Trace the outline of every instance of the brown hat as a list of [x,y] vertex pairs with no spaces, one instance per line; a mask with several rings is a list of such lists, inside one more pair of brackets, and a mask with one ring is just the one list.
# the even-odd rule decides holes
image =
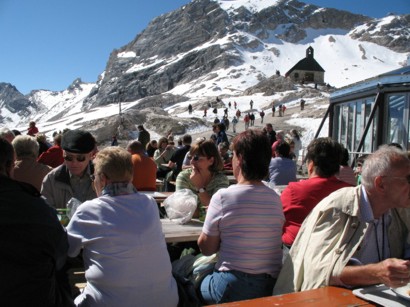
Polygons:
[[81,130],[69,130],[63,134],[61,144],[62,149],[74,153],[88,153],[92,151],[95,147],[96,142],[94,137],[88,132]]

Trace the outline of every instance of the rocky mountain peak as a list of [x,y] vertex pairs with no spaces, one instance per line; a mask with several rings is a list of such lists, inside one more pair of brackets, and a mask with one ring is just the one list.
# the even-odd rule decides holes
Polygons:
[[[22,93],[19,92],[15,86],[9,83],[0,83],[0,106],[6,108],[13,113],[17,113],[18,112],[23,111],[31,104],[29,99],[25,97]],[[7,120],[0,116],[0,122]]]
[[[196,0],[176,10],[157,17],[129,43],[114,50],[110,55],[106,67],[95,84],[84,84],[79,77],[63,92],[32,91],[27,97],[0,86],[0,101],[12,114],[24,109],[34,117],[34,110],[48,112],[36,117],[46,121],[58,120],[75,111],[80,114],[96,107],[138,101],[131,109],[133,113],[150,108],[171,108],[174,104],[176,109],[187,100],[194,99],[192,104],[198,108],[219,96],[224,97],[262,93],[268,97],[276,92],[296,91],[293,82],[281,76],[274,76],[276,71],[285,72],[304,56],[305,48],[324,37],[325,39],[317,44],[324,48],[315,53],[323,59],[338,53],[337,47],[351,48],[350,53],[359,55],[356,63],[345,63],[339,67],[329,66],[324,68],[329,75],[351,74],[349,70],[366,67],[372,63],[365,42],[371,42],[399,53],[410,52],[410,36],[408,27],[410,15],[398,16],[393,15],[378,19],[334,9],[322,8],[295,0],[282,0],[272,1],[272,5],[256,9],[252,0],[243,6],[233,6],[237,1],[207,0]],[[154,122],[153,118],[147,116],[141,118]],[[345,44],[353,40],[362,42],[353,44]],[[379,62],[384,63],[389,61],[380,57]],[[160,121],[166,116],[162,113]]]
[[349,31],[357,25],[371,21],[369,17],[332,9],[324,9],[295,0],[279,1],[273,6],[253,12],[243,6],[235,9],[227,11],[221,8],[218,2],[209,0],[196,0],[179,9],[155,18],[133,41],[112,53],[106,67],[104,78],[96,89],[84,102],[91,106],[104,105],[117,101],[130,101],[167,92],[180,84],[184,84],[204,77],[219,69],[225,69],[242,64],[241,49],[250,49],[265,48],[265,42],[277,41],[282,42],[297,43],[306,38],[308,29],[323,29],[334,28]]

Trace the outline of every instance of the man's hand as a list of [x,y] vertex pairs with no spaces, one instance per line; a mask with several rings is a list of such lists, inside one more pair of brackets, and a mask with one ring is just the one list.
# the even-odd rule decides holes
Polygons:
[[390,258],[376,264],[379,266],[378,277],[382,283],[383,283],[387,286],[395,288],[402,286],[410,282],[410,260],[403,260],[394,258]]
[[340,279],[345,285],[354,286],[364,286],[382,283],[389,287],[400,287],[410,282],[410,260],[404,260],[393,258],[389,258],[378,263],[363,265],[350,265],[345,267],[340,275]]

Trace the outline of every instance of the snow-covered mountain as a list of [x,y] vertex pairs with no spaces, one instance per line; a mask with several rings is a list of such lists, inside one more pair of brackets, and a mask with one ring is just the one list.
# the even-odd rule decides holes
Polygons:
[[[35,120],[42,131],[47,132],[90,125],[90,119],[101,119],[121,113],[125,116],[132,110],[157,107],[164,109],[172,116],[187,117],[186,107],[190,102],[194,107],[194,115],[202,118],[204,104],[218,97],[241,101],[245,90],[267,80],[278,70],[282,76],[296,63],[305,56],[306,49],[310,46],[315,50],[315,58],[325,70],[325,83],[339,87],[365,79],[405,65],[410,51],[410,15],[392,16],[376,19],[343,11],[318,7],[294,0],[195,0],[179,9],[156,18],[127,45],[113,51],[108,60],[106,68],[95,84],[86,84],[77,79],[65,91],[57,92],[34,90],[28,95],[24,96],[11,86],[0,86],[0,125],[24,129],[30,120]],[[283,92],[278,89],[274,95],[255,94],[254,102],[259,109],[268,108],[273,100],[291,103],[298,100],[302,89],[298,84],[290,91]],[[154,116],[139,118],[144,122],[149,118],[148,127]],[[320,87],[316,98],[323,99],[327,94],[321,94]],[[242,101],[250,101],[247,95]],[[168,117],[162,113],[162,119]]]

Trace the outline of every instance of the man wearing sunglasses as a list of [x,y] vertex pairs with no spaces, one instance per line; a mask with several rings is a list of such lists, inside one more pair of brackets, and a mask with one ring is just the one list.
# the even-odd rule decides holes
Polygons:
[[69,201],[74,198],[81,202],[95,198],[96,194],[93,189],[90,177],[93,173],[93,166],[91,160],[96,144],[94,137],[89,132],[81,130],[69,130],[63,134],[62,139],[61,146],[63,150],[64,164],[56,168],[52,171],[44,178],[41,191],[42,194],[50,205],[56,208],[66,208]]

